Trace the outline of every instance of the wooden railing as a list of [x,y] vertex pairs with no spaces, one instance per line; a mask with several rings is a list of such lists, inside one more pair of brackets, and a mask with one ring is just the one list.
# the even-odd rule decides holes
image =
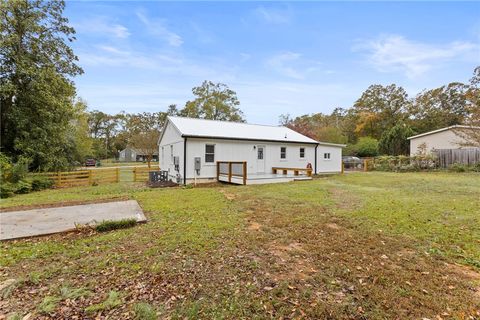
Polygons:
[[294,175],[297,176],[298,176],[300,172],[305,172],[305,174],[309,177],[313,176],[312,175],[312,168],[294,168],[276,167],[272,167],[272,172],[273,174],[277,174],[278,171],[281,171],[283,175],[288,173],[288,171],[293,171]]
[[243,184],[246,185],[247,177],[247,161],[217,161],[217,180],[219,180],[220,175],[228,176],[228,182],[232,183],[232,177],[241,177],[243,180]]

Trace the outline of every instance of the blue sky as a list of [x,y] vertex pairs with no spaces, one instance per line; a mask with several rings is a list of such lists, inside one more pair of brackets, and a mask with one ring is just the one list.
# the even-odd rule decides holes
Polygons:
[[65,14],[77,31],[77,41],[72,45],[86,74],[75,79],[79,95],[87,101],[90,108],[112,113],[121,112],[164,111],[169,104],[176,104],[180,107],[193,97],[191,89],[206,80],[225,83],[236,92],[248,121],[254,123],[277,124],[279,115],[288,113],[293,116],[318,112],[328,113],[336,107],[350,107],[369,85],[394,83],[403,86],[412,97],[425,88],[431,88],[455,81],[467,82],[475,67],[480,64],[480,3],[472,2],[279,2],[67,2]]

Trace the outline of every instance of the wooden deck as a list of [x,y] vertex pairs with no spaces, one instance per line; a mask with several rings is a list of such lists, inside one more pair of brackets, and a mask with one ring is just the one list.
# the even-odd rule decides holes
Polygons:
[[311,177],[305,175],[283,174],[264,173],[262,174],[249,174],[247,175],[245,183],[243,177],[232,176],[230,182],[228,175],[222,174],[218,175],[218,180],[224,182],[229,182],[235,184],[244,184],[249,185],[258,184],[281,183],[294,181],[311,180]]

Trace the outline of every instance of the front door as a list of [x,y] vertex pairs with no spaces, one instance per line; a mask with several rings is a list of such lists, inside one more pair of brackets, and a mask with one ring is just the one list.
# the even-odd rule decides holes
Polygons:
[[258,145],[257,148],[257,173],[264,173],[265,171],[265,146],[261,145]]

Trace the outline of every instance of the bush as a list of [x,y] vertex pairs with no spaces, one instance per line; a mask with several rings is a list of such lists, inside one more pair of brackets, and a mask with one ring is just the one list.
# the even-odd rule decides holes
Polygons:
[[142,320],[154,320],[158,319],[156,312],[154,307],[149,304],[144,302],[140,302],[135,304],[134,307],[135,318],[133,319]]
[[7,198],[13,196],[16,190],[16,185],[8,182],[3,182],[1,183],[0,184],[0,198]]
[[31,179],[31,183],[32,191],[38,191],[50,188],[54,185],[54,181],[51,179],[47,177],[43,176],[36,176]]
[[32,186],[30,182],[29,181],[21,180],[17,182],[15,186],[16,188],[15,193],[18,194],[24,194],[28,193],[32,191]]
[[449,167],[450,172],[451,171],[456,172],[465,172],[469,170],[469,167],[463,164],[455,163]]
[[129,228],[135,226],[137,222],[136,219],[124,219],[116,221],[111,220],[107,220],[103,221],[100,223],[95,227],[96,231],[101,232],[105,232],[117,229],[122,229]]
[[378,142],[376,139],[369,137],[361,137],[358,141],[353,148],[354,148],[354,152],[360,157],[370,157],[377,156],[378,154]]

